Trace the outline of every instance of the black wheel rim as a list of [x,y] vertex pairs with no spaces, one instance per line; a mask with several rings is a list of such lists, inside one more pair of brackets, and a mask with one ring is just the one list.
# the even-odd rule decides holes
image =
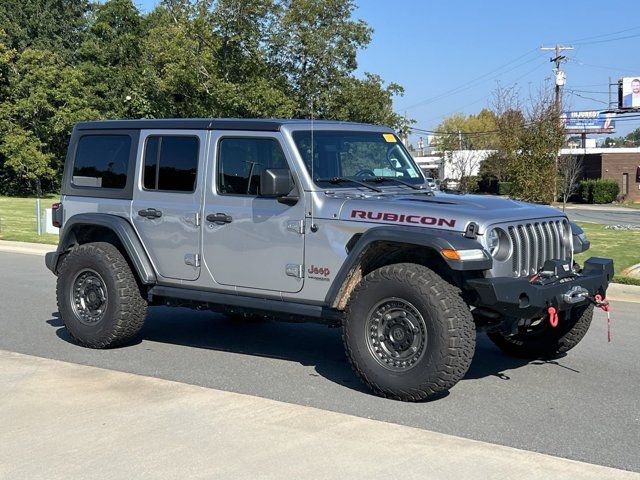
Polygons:
[[409,302],[399,298],[393,297],[382,300],[373,307],[369,313],[366,324],[366,340],[370,353],[381,366],[392,371],[406,371],[414,367],[424,355],[427,343],[427,330],[425,321],[421,313]]
[[106,284],[100,275],[92,269],[84,269],[75,276],[70,294],[70,299],[73,310],[76,316],[81,323],[91,326],[96,324],[103,319],[108,305],[107,292]]

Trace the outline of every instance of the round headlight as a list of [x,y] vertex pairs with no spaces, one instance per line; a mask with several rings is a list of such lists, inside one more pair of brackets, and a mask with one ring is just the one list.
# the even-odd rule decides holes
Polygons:
[[499,261],[504,261],[510,257],[512,247],[510,238],[504,230],[500,228],[493,228],[487,232],[487,247],[493,258]]

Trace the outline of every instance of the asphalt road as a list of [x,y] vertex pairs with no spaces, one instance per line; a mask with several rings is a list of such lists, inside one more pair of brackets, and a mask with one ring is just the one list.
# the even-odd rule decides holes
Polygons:
[[640,226],[640,210],[636,210],[628,208],[614,207],[609,207],[603,206],[596,209],[592,207],[578,207],[572,206],[565,211],[571,221],[599,223],[607,225],[629,225]]
[[213,313],[152,307],[140,342],[124,348],[100,351],[81,348],[71,343],[58,316],[54,294],[55,279],[43,266],[43,257],[0,252],[0,349],[184,382],[229,391],[243,393],[425,429],[640,472],[640,340],[639,303],[613,303],[613,342],[607,345],[605,317],[599,313],[584,341],[565,357],[553,362],[536,361],[527,363],[504,356],[481,334],[470,373],[444,398],[427,403],[411,404],[382,399],[370,394],[350,370],[343,352],[339,331],[319,325],[270,322],[239,324]]

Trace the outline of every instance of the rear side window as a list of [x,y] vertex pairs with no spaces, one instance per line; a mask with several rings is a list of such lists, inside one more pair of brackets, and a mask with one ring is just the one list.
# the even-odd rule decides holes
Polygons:
[[219,143],[218,170],[218,192],[222,194],[245,195],[250,195],[254,196],[258,194],[261,172],[266,169],[275,168],[288,168],[287,162],[280,144],[276,139],[268,138],[234,138],[230,137],[221,139]]
[[154,190],[180,192],[194,192],[196,187],[198,160],[199,138],[192,136],[170,136],[151,136],[147,137],[144,157],[143,186],[146,190]]
[[124,189],[126,185],[131,146],[131,138],[127,135],[83,135],[78,142],[72,176],[72,185],[79,187],[88,187],[118,189]]

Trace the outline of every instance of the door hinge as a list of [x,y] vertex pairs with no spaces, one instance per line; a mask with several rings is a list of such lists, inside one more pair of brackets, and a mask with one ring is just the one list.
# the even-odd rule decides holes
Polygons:
[[294,233],[300,234],[304,234],[305,230],[304,220],[300,220],[298,221],[288,221],[287,224],[287,230]]
[[285,268],[286,275],[298,278],[303,278],[303,266],[298,264],[287,264]]
[[192,215],[187,215],[183,217],[184,221],[188,223],[192,224],[197,227],[201,225],[201,214],[198,212]]
[[184,259],[185,264],[188,265],[195,267],[200,267],[200,256],[199,254],[195,254],[187,253],[189,254],[185,254]]

